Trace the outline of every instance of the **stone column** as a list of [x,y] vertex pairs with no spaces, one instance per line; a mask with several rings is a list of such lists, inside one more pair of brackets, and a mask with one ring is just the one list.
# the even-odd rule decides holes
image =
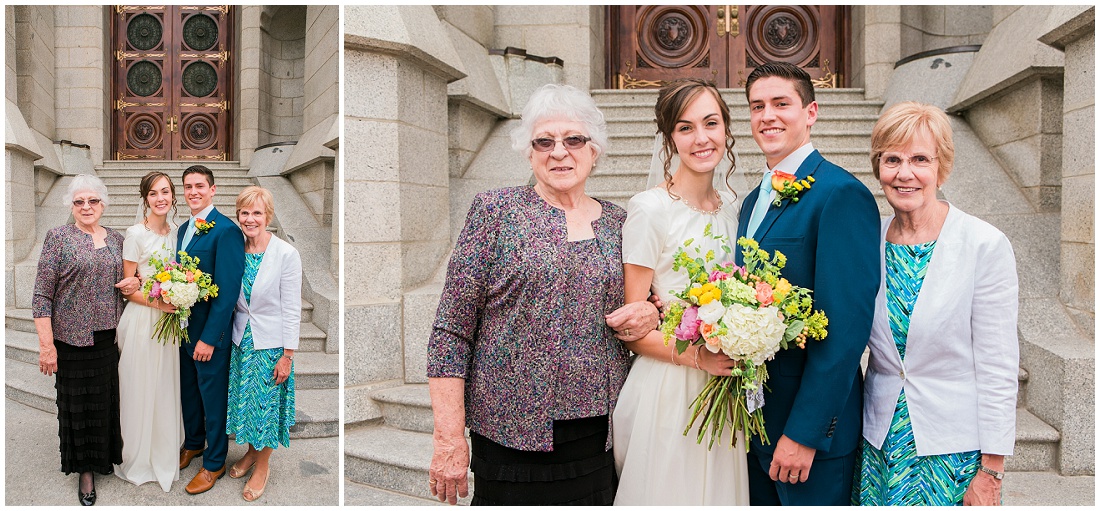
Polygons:
[[852,7],[852,76],[850,83],[855,87],[864,87],[866,99],[882,99],[896,62],[901,59],[901,6],[891,6],[867,5]]
[[111,90],[110,82],[114,59],[109,56],[110,37],[109,20],[111,7],[95,6],[67,6],[56,10],[56,71],[57,75],[56,94],[57,117],[56,139],[89,145],[93,164],[100,165],[106,159],[113,159],[114,155],[108,154],[110,149],[110,132],[112,109],[109,105]]
[[265,6],[255,5],[245,5],[238,8],[239,15],[237,19],[239,23],[236,66],[238,70],[236,81],[234,122],[236,135],[237,158],[242,166],[249,167],[255,148],[259,147],[259,125],[261,92],[260,87],[263,60],[260,56],[262,33],[260,20]]
[[423,362],[407,368],[403,360],[403,294],[428,279],[445,258],[450,247],[449,232],[447,101],[447,83],[465,76],[458,56],[431,6],[348,6],[344,10],[344,147],[344,204],[345,424],[380,417],[380,411],[368,397],[372,390],[403,383],[406,373],[424,373]]

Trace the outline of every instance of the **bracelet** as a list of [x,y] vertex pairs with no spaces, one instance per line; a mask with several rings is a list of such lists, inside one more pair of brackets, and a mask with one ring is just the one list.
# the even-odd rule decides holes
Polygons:
[[700,351],[703,346],[701,344],[697,346],[696,352],[694,358],[694,365],[697,370],[701,370],[699,366],[698,360],[699,354]]
[[682,365],[678,363],[676,359],[676,348],[677,347],[673,346],[671,351],[670,352],[670,358],[672,362],[675,366],[679,366]]
[[986,473],[990,475],[995,479],[999,481],[1003,480],[1005,473],[994,470],[983,465],[979,464],[979,470]]

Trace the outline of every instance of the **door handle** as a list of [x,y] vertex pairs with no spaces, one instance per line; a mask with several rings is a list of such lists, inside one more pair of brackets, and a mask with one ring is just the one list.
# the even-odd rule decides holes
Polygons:
[[167,120],[167,125],[168,133],[175,133],[177,126],[176,116],[169,116]]
[[726,28],[726,11],[724,6],[719,6],[717,10],[717,35],[721,37],[725,36],[727,31]]
[[731,37],[737,37],[739,33],[738,6],[734,5],[735,6],[728,6],[729,17],[727,19],[728,31]]
[[719,6],[717,10],[717,36],[722,37],[728,35],[732,37],[737,37],[739,33],[738,6],[734,5]]

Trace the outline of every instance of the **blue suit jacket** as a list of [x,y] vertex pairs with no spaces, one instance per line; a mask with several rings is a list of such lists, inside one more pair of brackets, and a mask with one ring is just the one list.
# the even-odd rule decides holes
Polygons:
[[186,226],[179,228],[177,235],[177,246],[189,255],[200,259],[198,266],[199,270],[212,275],[213,283],[219,286],[218,297],[210,300],[197,302],[192,308],[187,331],[192,344],[200,340],[216,348],[228,348],[232,335],[232,316],[236,300],[240,292],[245,265],[244,238],[241,230],[233,221],[219,212],[214,208],[205,220],[215,224],[207,233],[194,235],[189,247],[182,247]]
[[[817,449],[816,458],[824,459],[844,456],[854,451],[861,434],[862,381],[858,363],[869,339],[880,276],[880,219],[875,201],[867,187],[843,169],[827,161],[816,150],[806,158],[796,173],[798,180],[812,175],[816,180],[796,204],[786,199],[778,208],[771,205],[755,235],[761,247],[770,252],[778,249],[789,258],[781,274],[793,284],[813,290],[815,308],[824,311],[829,319],[828,336],[820,342],[809,340],[805,349],[794,348],[781,351],[767,364],[769,376],[763,410],[765,426],[771,445],[762,445],[758,439],[753,440],[752,449],[773,453],[775,443],[783,434],[800,444]],[[745,197],[741,209],[738,236],[745,236],[751,210],[760,192],[758,186]],[[737,264],[742,263],[739,251]]]

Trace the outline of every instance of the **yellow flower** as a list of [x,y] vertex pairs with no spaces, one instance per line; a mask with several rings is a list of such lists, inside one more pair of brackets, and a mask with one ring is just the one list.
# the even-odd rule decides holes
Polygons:
[[166,282],[171,279],[171,275],[169,271],[164,271],[158,274],[157,274],[155,278],[160,282]]
[[780,278],[778,282],[774,288],[773,293],[777,301],[782,301],[791,290],[792,286],[788,280],[784,278]]

